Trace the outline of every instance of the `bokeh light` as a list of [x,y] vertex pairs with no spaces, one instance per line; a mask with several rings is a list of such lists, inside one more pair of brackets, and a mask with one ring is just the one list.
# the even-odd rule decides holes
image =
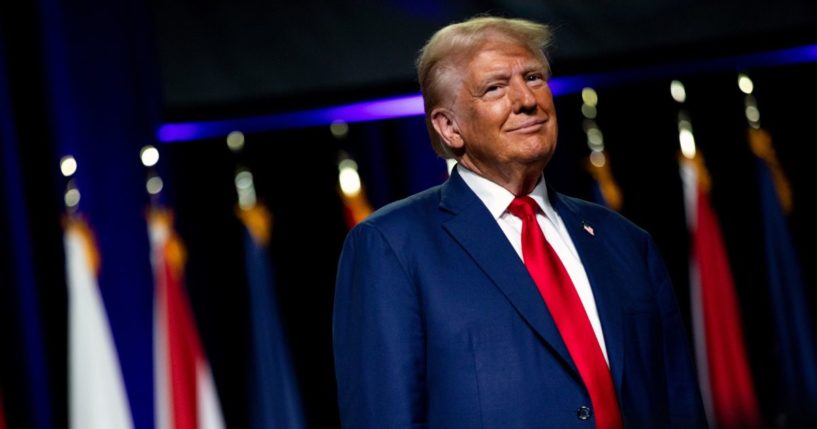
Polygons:
[[673,80],[670,87],[670,91],[673,98],[676,102],[681,103],[685,102],[686,98],[686,92],[683,83],[677,80]]
[[361,181],[357,169],[357,165],[355,161],[350,159],[345,159],[339,162],[339,184],[343,193],[348,196],[353,196],[358,194],[361,190]]
[[682,153],[686,158],[691,159],[695,157],[696,149],[695,141],[694,136],[691,130],[683,128],[679,130],[679,139]]
[[746,75],[741,73],[738,78],[738,84],[739,88],[743,93],[748,95],[752,93],[754,88],[752,80]]
[[60,170],[64,177],[70,177],[76,172],[77,168],[77,163],[74,157],[70,155],[68,155],[61,158],[60,163]]
[[162,191],[163,187],[163,182],[160,176],[153,176],[148,179],[146,183],[146,187],[147,191],[150,195],[157,195]]
[[145,145],[140,151],[140,157],[142,164],[146,167],[152,167],[158,162],[159,158],[159,152],[155,147],[150,145]]
[[334,137],[338,138],[342,138],[346,137],[349,131],[349,126],[345,121],[341,120],[336,120],[331,123],[330,127],[330,131]]
[[245,135],[240,131],[231,131],[227,136],[226,141],[229,149],[235,152],[243,149],[245,142]]
[[582,88],[581,94],[583,102],[587,105],[592,107],[596,107],[598,102],[598,97],[597,93],[594,89],[589,87]]

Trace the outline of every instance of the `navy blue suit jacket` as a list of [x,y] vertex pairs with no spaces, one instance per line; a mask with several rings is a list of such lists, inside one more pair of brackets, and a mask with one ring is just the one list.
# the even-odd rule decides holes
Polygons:
[[[333,336],[341,419],[344,428],[493,428],[594,428],[594,419],[579,420],[577,409],[591,405],[589,396],[546,307],[524,265],[485,206],[455,171],[446,183],[387,206],[349,232],[340,259],[335,298]],[[701,401],[682,321],[668,274],[649,234],[615,212],[594,204],[559,194],[550,189],[549,198],[566,225],[588,275],[603,328],[614,383],[627,428],[694,428],[706,426]]]

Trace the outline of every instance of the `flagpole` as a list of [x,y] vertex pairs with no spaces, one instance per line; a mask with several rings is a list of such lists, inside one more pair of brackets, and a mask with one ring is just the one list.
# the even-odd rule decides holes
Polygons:
[[249,429],[304,429],[306,425],[298,384],[277,297],[275,268],[268,251],[272,236],[273,216],[256,194],[254,177],[250,168],[242,162],[241,155],[246,142],[242,131],[233,131],[227,135],[227,146],[238,158],[234,180],[238,203],[236,214],[245,226],[244,255],[249,292],[249,309],[251,325],[251,351],[247,373],[249,390],[248,397]]
[[186,263],[186,250],[173,225],[174,213],[160,203],[164,184],[158,172],[159,151],[151,144],[140,149],[140,159],[147,170],[145,186],[151,200],[147,215],[154,277],[154,378],[155,424],[157,429],[225,429],[225,423],[211,367],[207,358],[193,314],[189,297],[184,287],[184,267]]
[[608,156],[605,150],[603,134],[596,121],[598,111],[597,107],[599,99],[597,92],[592,87],[584,87],[581,92],[582,103],[581,112],[584,118],[583,127],[586,136],[587,146],[590,151],[584,167],[593,178],[596,197],[599,203],[603,204],[617,211],[621,211],[623,204],[623,199],[621,191],[613,176]]
[[794,210],[794,200],[790,183],[777,157],[770,132],[761,127],[758,103],[753,94],[755,85],[746,72],[738,73],[737,85],[744,96],[744,111],[747,122],[747,137],[750,149],[756,157],[757,182],[760,195],[767,277],[768,296],[773,316],[775,337],[774,346],[781,382],[777,384],[779,391],[774,397],[778,399],[779,420],[791,422],[793,427],[813,426],[817,421],[817,340],[815,336],[813,321],[807,304],[806,285],[800,266],[800,260],[795,249],[787,217]]
[[67,179],[64,199],[66,214],[64,218],[64,240],[69,303],[68,311],[69,425],[70,429],[101,429],[114,428],[129,429],[133,427],[133,419],[112,330],[99,286],[98,275],[102,265],[99,251],[93,231],[79,211],[81,195],[74,179],[78,166],[75,158],[69,155],[62,158],[60,165],[63,176]]
[[679,158],[684,191],[687,220],[690,232],[690,289],[695,353],[701,391],[710,429],[726,429],[738,427],[746,429],[758,428],[762,426],[759,408],[748,360],[737,293],[719,223],[710,201],[711,179],[706,168],[702,154],[697,148],[689,113],[682,107],[687,97],[685,86],[678,80],[671,82],[670,91],[674,100],[680,105],[678,113],[678,134],[681,154]]

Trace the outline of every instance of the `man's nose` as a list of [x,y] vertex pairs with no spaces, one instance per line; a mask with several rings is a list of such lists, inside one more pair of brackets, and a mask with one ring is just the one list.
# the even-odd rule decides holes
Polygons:
[[529,87],[524,79],[515,79],[511,86],[512,105],[514,112],[519,113],[532,110],[536,105],[536,98],[532,88]]

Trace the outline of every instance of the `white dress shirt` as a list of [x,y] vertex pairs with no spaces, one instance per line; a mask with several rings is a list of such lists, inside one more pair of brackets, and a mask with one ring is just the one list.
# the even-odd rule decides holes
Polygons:
[[[529,195],[541,208],[536,217],[546,239],[556,252],[570,277],[581,301],[606,361],[609,365],[603,333],[593,293],[583,265],[561,218],[551,205],[547,196],[544,175]],[[458,164],[457,170],[464,181],[486,206],[521,259],[523,258],[521,238],[522,220],[509,212],[507,208],[515,197],[511,192],[499,185],[477,174]]]

